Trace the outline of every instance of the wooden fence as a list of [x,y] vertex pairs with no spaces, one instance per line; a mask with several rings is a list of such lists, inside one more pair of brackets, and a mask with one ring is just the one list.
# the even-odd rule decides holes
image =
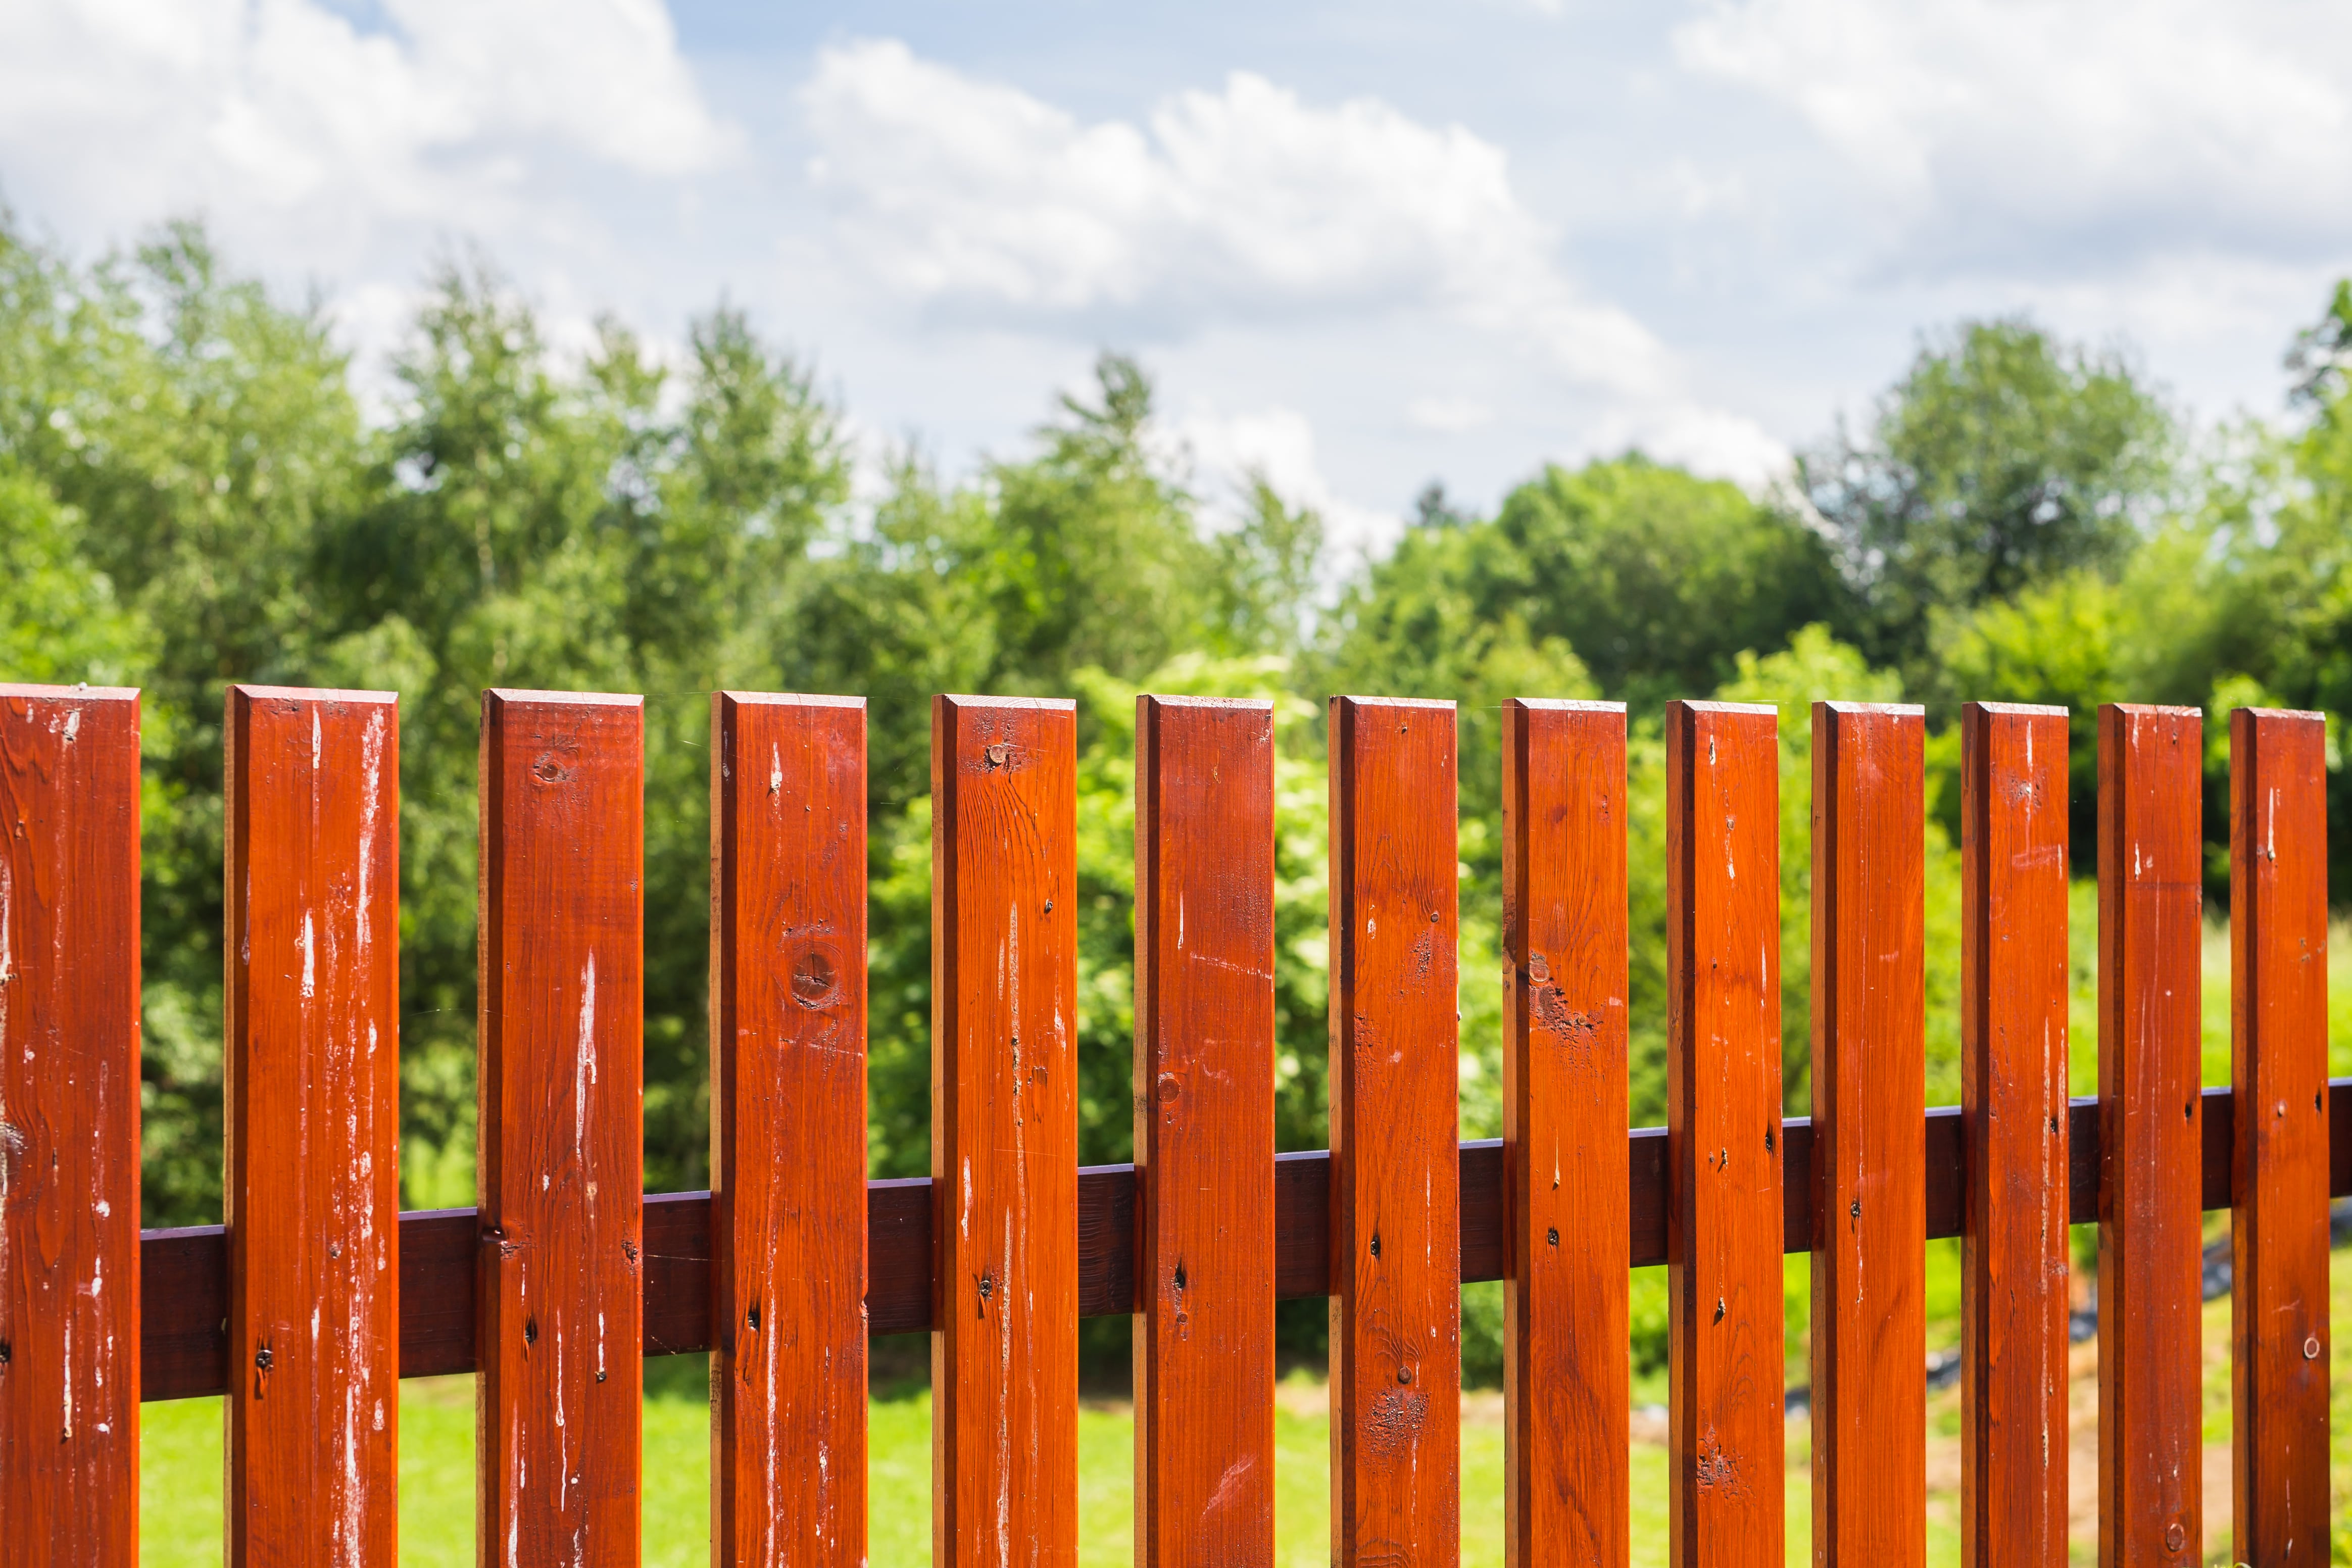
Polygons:
[[1151,1568],[1272,1562],[1275,1300],[1331,1299],[1332,1561],[1348,1568],[1451,1563],[1458,1557],[1459,1281],[1507,1279],[1507,1544],[1515,1564],[1622,1564],[1628,1552],[1628,1268],[1670,1266],[1672,1554],[1680,1565],[1777,1564],[1784,1553],[1783,1252],[1812,1253],[1812,1488],[1817,1563],[1913,1565],[1924,1559],[1924,1241],[1964,1237],[1964,1542],[1970,1565],[2065,1562],[2068,1224],[2099,1223],[2101,1561],[2194,1563],[2202,1552],[2200,1286],[2202,1212],[2234,1212],[2234,1561],[2313,1565],[2327,1559],[2328,1197],[2352,1188],[2351,1085],[2326,1081],[2324,725],[2315,714],[2231,715],[2232,1088],[2200,1090],[2201,718],[2193,709],[2105,708],[2100,732],[2099,1096],[2067,1100],[2067,721],[2063,710],[1976,704],[1965,714],[1964,1105],[1924,1107],[1923,720],[1917,708],[1819,704],[1813,712],[1812,1120],[1781,1117],[1779,811],[1774,710],[1682,702],[1668,710],[1669,1127],[1627,1131],[1625,713],[1615,704],[1515,701],[1505,710],[1506,1138],[1457,1143],[1455,724],[1451,704],[1340,698],[1330,706],[1330,1152],[1274,1152],[1274,734],[1267,704],[1145,697],[1138,715],[1136,1166],[1079,1170],[1076,1156],[1075,713],[1069,702],[939,699],[934,706],[933,1178],[866,1180],[866,714],[858,700],[719,693],[712,705],[713,1193],[641,1196],[642,712],[637,698],[490,691],[481,718],[479,1210],[397,1213],[397,715],[388,694],[234,688],[226,728],[227,1227],[140,1233],[139,703],[132,690],[0,689],[0,1563],[135,1563],[140,1401],[226,1393],[228,1553],[233,1563],[387,1565],[395,1559],[396,1377],[473,1371],[478,1379],[478,1549],[483,1563],[634,1563],[638,1556],[640,1355],[712,1352],[714,1563],[857,1564],[866,1557],[867,1336],[929,1330],[933,1342],[935,1563],[1062,1565],[1076,1557],[1076,1330],[1082,1315],[1132,1315],[1136,1375],[1136,1560]]

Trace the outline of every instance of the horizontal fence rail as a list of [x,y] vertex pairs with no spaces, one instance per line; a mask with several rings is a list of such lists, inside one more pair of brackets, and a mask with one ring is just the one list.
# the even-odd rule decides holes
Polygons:
[[[225,1229],[204,1226],[143,1232],[142,1397],[152,1402],[225,1392],[227,1348],[219,1325],[229,1297]],[[475,1209],[406,1212],[400,1215],[400,1374],[404,1378],[477,1371],[474,1293],[479,1225]],[[646,1195],[645,1355],[659,1356],[710,1351],[711,1196],[705,1192]],[[923,1333],[932,1329],[932,1180],[915,1178],[866,1183],[868,1327],[874,1336]],[[1142,1309],[1135,1166],[1081,1167],[1077,1184],[1078,1312],[1085,1317],[1129,1316]],[[1274,1280],[1280,1300],[1329,1295],[1329,1156],[1322,1151],[1275,1156]],[[1506,1202],[1501,1140],[1460,1143],[1460,1279],[1465,1283],[1507,1279]],[[1632,1130],[1626,1140],[1630,1266],[1651,1267],[1669,1262],[1667,1130],[1655,1127]],[[1939,1106],[1925,1116],[1926,1237],[1937,1240],[1963,1235],[1966,1171],[1960,1110]],[[1781,1250],[1794,1255],[1813,1247],[1811,1121],[1793,1117],[1781,1123],[1786,1166]],[[2202,1090],[2200,1205],[2208,1212],[2232,1207],[2233,1093],[2229,1088]],[[2086,1096],[2070,1101],[2069,1224],[2095,1225],[2100,1212],[2099,1102]],[[2329,1194],[2352,1197],[2352,1077],[2329,1080]]]

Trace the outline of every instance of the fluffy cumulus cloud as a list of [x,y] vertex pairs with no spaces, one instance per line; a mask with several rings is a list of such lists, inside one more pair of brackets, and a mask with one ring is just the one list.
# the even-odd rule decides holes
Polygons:
[[1790,108],[1841,159],[1881,223],[1882,264],[1918,274],[1995,272],[2034,277],[2102,276],[2164,257],[2241,255],[2267,262],[2338,258],[2352,235],[2352,208],[2336,197],[2352,185],[2352,9],[2274,0],[2224,5],[2174,0],[2124,6],[2108,0],[1928,0],[1893,7],[1858,0],[1717,0],[1673,37],[1680,63],[1704,75],[1743,84]]
[[72,231],[114,236],[169,213],[199,211],[280,265],[363,266],[391,226],[495,235],[532,198],[531,182],[551,158],[572,158],[650,177],[673,176],[709,167],[730,153],[733,136],[707,109],[681,57],[662,0],[383,0],[382,29],[365,29],[318,0],[17,0],[0,7],[0,144],[16,199]]
[[1459,126],[1429,127],[1371,98],[1318,107],[1262,77],[1236,71],[1218,91],[1186,90],[1163,100],[1143,122],[1087,122],[1023,92],[917,57],[898,41],[866,41],[826,50],[803,96],[818,147],[810,173],[876,270],[911,298],[1010,316],[1140,320],[1174,330],[1247,319],[1434,309],[1525,342],[1580,382],[1646,397],[1664,391],[1672,371],[1658,340],[1622,310],[1586,299],[1551,261],[1552,237],[1514,194],[1504,152]]
[[1169,427],[1176,466],[1202,496],[1203,510],[1213,526],[1233,526],[1242,520],[1250,484],[1262,479],[1287,506],[1313,510],[1323,516],[1330,570],[1352,567],[1360,556],[1391,544],[1405,527],[1402,516],[1354,503],[1339,493],[1324,470],[1311,421],[1298,410],[1280,405],[1227,412],[1207,398],[1194,401]]

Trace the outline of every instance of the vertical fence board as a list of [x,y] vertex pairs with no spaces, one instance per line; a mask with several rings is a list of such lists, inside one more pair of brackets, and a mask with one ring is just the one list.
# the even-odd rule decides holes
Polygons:
[[2102,1157],[2099,1299],[2101,1563],[2105,1567],[2198,1560],[2201,1551],[2200,987],[2201,928],[2201,721],[2198,710],[2106,704],[2100,710],[2098,1060]]
[[230,1249],[229,1396],[226,1404],[228,1559],[231,1564],[299,1563],[388,1568],[397,1560],[398,1276],[398,724],[391,694],[233,686],[227,695],[226,790],[226,1216]]
[[1459,1298],[1456,734],[1453,703],[1333,698],[1329,729],[1331,1280],[1330,1329],[1332,1563],[1339,1568],[1412,1563],[1450,1568],[1459,1554]]
[[1924,717],[1920,708],[1817,702],[1812,709],[1811,1053],[1814,1203],[1811,1339],[1813,1559],[1820,1563],[1916,1568],[1925,1561],[1925,1116]]
[[1629,1362],[1598,1351],[1627,1341],[1630,1253],[1626,1157],[1628,941],[1625,713],[1622,704],[1514,700],[1505,703],[1503,744],[1505,1014],[1504,1156],[1510,1268],[1506,1298],[1506,1558],[1516,1568],[1559,1563],[1623,1568],[1629,1553]]
[[2328,1311],[2327,923],[2325,721],[2321,714],[2240,710],[2231,714],[2231,919],[2232,961],[2234,1561],[2293,1568],[2328,1561],[2329,1315]]
[[1784,1550],[1783,1278],[1777,710],[1769,706],[1676,702],[1668,705],[1669,1138],[1674,1194],[1670,1226],[1670,1543],[1676,1568],[1779,1567]]
[[1076,1205],[1075,708],[1070,702],[940,697],[933,706],[933,1232],[939,1250],[933,1317],[933,1560],[939,1568],[1068,1568],[1076,1557]]
[[1967,1151],[1963,1250],[1962,1538],[1966,1568],[2063,1568],[2067,1559],[2068,1097],[2068,720],[2063,709],[1969,703],[1963,711],[1962,1113]]
[[721,1568],[864,1563],[867,1534],[866,1260],[866,719],[863,700],[717,692],[712,699],[711,1047],[713,1151],[712,1561]]
[[484,694],[481,755],[479,1223],[482,1228],[477,1460],[479,1558],[514,1567],[558,1561],[630,1565],[638,1561],[642,1321],[643,717],[640,698],[495,690]]
[[1235,1568],[1271,1564],[1274,1554],[1274,1270],[1275,808],[1273,713],[1268,702],[1145,697],[1137,701],[1135,1152],[1142,1310],[1133,1320],[1136,1471],[1135,1559],[1139,1568]]
[[0,1561],[77,1568],[131,1568],[139,1561],[140,1241],[140,705],[135,690],[0,686]]

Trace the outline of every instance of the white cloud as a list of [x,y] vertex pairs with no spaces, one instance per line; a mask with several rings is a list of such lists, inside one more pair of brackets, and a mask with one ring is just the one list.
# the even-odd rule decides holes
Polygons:
[[46,219],[101,236],[174,212],[200,212],[278,264],[341,265],[372,258],[388,226],[489,233],[534,199],[532,181],[551,157],[576,157],[646,176],[669,177],[709,167],[730,153],[735,136],[704,107],[660,0],[384,0],[387,31],[366,32],[316,0],[21,0],[0,8],[0,148],[19,200],[30,198]]
[[1675,53],[1688,69],[1746,85],[1792,110],[1841,159],[1868,197],[1861,221],[1883,224],[1881,264],[1926,275],[1972,270],[2046,276],[2099,274],[2155,254],[2252,253],[2271,258],[2342,249],[2352,227],[2352,9],[2270,1],[2224,5],[2170,0],[2129,6],[2103,0],[1938,0],[1890,7],[1863,0],[1721,0],[1675,31]]
[[[1538,439],[1585,452],[1634,444],[1759,486],[1786,464],[1786,449],[1748,419],[1711,407],[1689,390],[1679,358],[1628,311],[1591,297],[1557,259],[1557,237],[1516,192],[1504,150],[1459,125],[1429,126],[1371,97],[1319,106],[1256,74],[1234,72],[1218,89],[1173,92],[1137,121],[1087,121],[1017,89],[971,76],[886,38],[824,49],[800,96],[814,144],[807,173],[832,214],[839,253],[870,291],[938,317],[1017,334],[1090,339],[1118,335],[1171,342],[1344,324],[1368,332],[1438,326],[1462,359],[1518,363],[1549,390],[1521,413],[1542,423]],[[1487,423],[1486,410],[1464,399],[1421,399],[1405,410],[1410,427],[1455,435]]]
[[1406,409],[1407,420],[1417,428],[1441,434],[1454,434],[1477,428],[1490,423],[1493,417],[1492,409],[1475,399],[1455,396],[1420,396],[1409,401]]
[[977,80],[885,39],[825,50],[803,96],[818,148],[810,174],[877,274],[910,298],[1017,317],[1141,317],[1181,331],[1237,318],[1431,309],[1534,348],[1578,383],[1642,397],[1660,395],[1673,378],[1667,353],[1625,311],[1587,299],[1551,261],[1551,236],[1513,193],[1504,152],[1459,126],[1430,128],[1370,98],[1319,108],[1255,74],[1234,72],[1219,92],[1190,90],[1165,99],[1141,125],[1116,121],[1089,124],[1008,86]]
[[1405,527],[1402,517],[1350,501],[1338,494],[1321,467],[1312,423],[1298,411],[1280,405],[1227,413],[1210,401],[1193,404],[1168,430],[1192,468],[1191,482],[1200,493],[1212,525],[1237,523],[1246,485],[1261,478],[1288,507],[1316,510],[1323,516],[1332,569],[1350,567],[1359,557],[1391,544]]

